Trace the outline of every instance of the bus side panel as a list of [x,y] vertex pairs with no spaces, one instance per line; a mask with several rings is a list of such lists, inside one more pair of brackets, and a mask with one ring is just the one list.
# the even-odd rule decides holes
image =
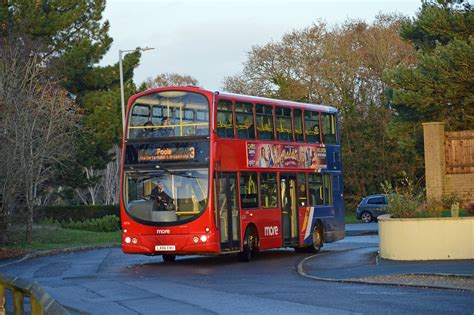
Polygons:
[[221,164],[219,169],[223,171],[230,170],[228,171],[237,170],[246,170],[247,166],[246,146],[244,141],[220,140],[218,147],[219,148],[218,155]]
[[329,172],[332,176],[333,204],[333,213],[334,219],[328,220],[327,222],[323,222],[325,225],[325,231],[324,242],[333,242],[344,238],[345,234],[344,209],[343,194],[343,181],[342,168],[341,147],[334,145],[326,145],[327,155],[327,160],[328,166],[327,170],[323,170],[322,173],[329,174]]
[[298,214],[299,222],[299,232],[300,230],[299,237],[299,245],[304,247],[305,243],[305,238],[308,238],[308,236],[312,235],[307,233],[312,233],[312,219],[314,216],[314,207],[299,207],[299,216]]
[[345,236],[345,223],[344,219],[345,215],[344,211],[343,190],[343,185],[342,174],[333,174],[333,184],[334,190],[333,188],[334,204],[334,212],[335,220],[333,230],[331,230],[333,235],[328,235],[327,239],[333,241],[342,240]]
[[[281,209],[256,209],[254,210],[243,210],[242,220],[243,226],[245,223],[245,228],[247,227],[246,223],[253,223],[256,227],[258,232],[259,242],[259,249],[265,249],[282,247],[282,238],[281,215]],[[244,236],[245,230],[243,229],[243,236]]]

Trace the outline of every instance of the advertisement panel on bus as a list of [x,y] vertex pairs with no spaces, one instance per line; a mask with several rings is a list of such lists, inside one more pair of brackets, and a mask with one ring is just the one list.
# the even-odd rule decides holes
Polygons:
[[296,168],[317,169],[319,170],[327,168],[326,148],[323,146],[316,146],[292,144],[274,144],[253,142],[249,142],[247,145],[247,167],[266,168]]

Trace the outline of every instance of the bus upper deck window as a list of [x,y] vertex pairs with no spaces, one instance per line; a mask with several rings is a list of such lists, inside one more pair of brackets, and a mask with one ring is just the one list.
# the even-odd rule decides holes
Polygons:
[[150,119],[150,107],[146,105],[136,104],[133,109],[130,118],[130,125],[135,127],[144,126],[144,128],[139,128],[129,129],[129,137],[134,138],[145,137],[148,132],[153,130],[147,129],[149,125],[153,125]]
[[327,113],[323,113],[322,117],[323,129],[323,137],[324,143],[329,144],[336,144],[337,142],[336,116],[335,114]]
[[237,135],[239,139],[255,139],[255,127],[253,109],[253,104],[249,103],[239,102],[235,102],[236,121],[236,125]]
[[305,110],[304,114],[305,118],[305,126],[306,142],[309,143],[320,143],[320,129],[319,116],[319,112]]
[[233,119],[232,102],[228,100],[219,100],[217,110],[217,133],[220,138],[234,138],[234,123]]
[[[128,137],[132,139],[141,138],[152,138],[163,133],[171,135],[175,137],[200,136],[205,136],[209,134],[209,104],[207,99],[203,94],[181,91],[165,91],[146,94],[137,98],[131,106],[131,114],[129,118],[128,129],[129,130]],[[167,125],[163,125],[163,121],[167,121]]]
[[269,105],[256,104],[256,108],[257,130],[259,140],[274,140],[274,135],[273,112],[273,107]]
[[300,109],[294,109],[293,113],[294,115],[294,124],[295,140],[298,142],[304,142],[303,127],[303,121],[302,110]]
[[291,108],[277,107],[275,108],[276,114],[276,127],[278,139],[280,141],[293,141],[292,122]]

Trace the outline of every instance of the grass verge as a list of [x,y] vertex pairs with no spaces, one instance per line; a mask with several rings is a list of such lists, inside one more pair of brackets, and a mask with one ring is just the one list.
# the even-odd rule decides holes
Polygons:
[[99,245],[119,245],[121,242],[121,231],[109,232],[94,232],[81,230],[67,229],[54,226],[44,225],[35,225],[33,231],[33,240],[31,244],[25,243],[25,235],[24,228],[18,227],[12,227],[9,232],[9,238],[5,247],[0,248],[0,259],[13,257],[23,255],[32,252],[37,251],[70,248]]
[[356,219],[356,213],[354,212],[346,212],[345,215],[345,223],[347,224],[362,223],[362,221]]

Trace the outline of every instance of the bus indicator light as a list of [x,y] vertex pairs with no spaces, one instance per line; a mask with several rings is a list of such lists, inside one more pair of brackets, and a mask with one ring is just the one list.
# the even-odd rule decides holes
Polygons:
[[194,243],[198,243],[199,239],[197,236],[194,236],[193,241]]
[[205,229],[206,232],[209,232],[210,230],[209,226],[208,228],[207,226]]
[[137,244],[138,242],[137,238],[132,238],[132,242],[133,244]]

